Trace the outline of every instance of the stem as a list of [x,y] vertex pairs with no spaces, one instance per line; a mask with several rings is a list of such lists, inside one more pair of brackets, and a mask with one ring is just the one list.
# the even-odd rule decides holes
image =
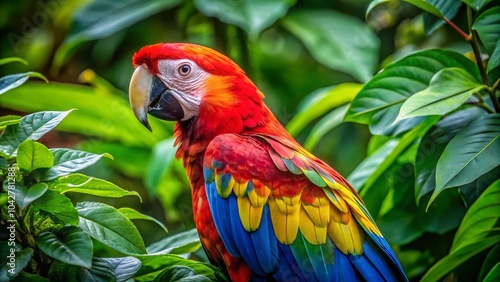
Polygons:
[[446,18],[443,18],[446,23],[451,27],[462,37],[466,40],[470,40],[469,39],[470,36],[463,31],[456,25],[453,22]]
[[487,104],[483,102],[484,103],[480,103],[476,104],[478,107],[482,108],[488,112],[489,113],[494,113],[496,112],[492,110]]

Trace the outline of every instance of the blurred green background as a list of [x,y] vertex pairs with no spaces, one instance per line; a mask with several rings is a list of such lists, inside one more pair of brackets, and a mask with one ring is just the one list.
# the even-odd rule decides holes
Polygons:
[[[366,156],[371,135],[366,126],[341,122],[348,103],[363,84],[384,66],[414,51],[436,47],[463,51],[468,50],[463,40],[449,29],[435,23],[437,30],[431,35],[425,35],[423,15],[417,8],[399,1],[390,1],[373,9],[365,18],[365,13],[371,1],[357,0],[322,1],[264,0],[251,1],[155,0],[102,0],[97,1],[39,0],[35,1],[2,1],[0,11],[1,57],[22,57],[30,65],[12,64],[0,67],[0,76],[32,70],[40,72],[50,80],[49,85],[35,79],[20,87],[0,96],[0,116],[11,114],[23,115],[33,111],[77,109],[58,127],[58,131],[49,134],[40,141],[50,147],[73,147],[97,153],[109,152],[116,159],[102,161],[84,173],[109,180],[126,189],[138,191],[144,199],[141,204],[136,198],[106,201],[116,207],[129,206],[165,222],[171,234],[194,227],[192,220],[190,192],[182,165],[173,158],[172,124],[150,118],[154,132],[150,133],[135,119],[128,105],[128,85],[132,72],[131,57],[141,46],[162,42],[190,42],[210,46],[234,59],[265,94],[266,102],[276,116],[299,141],[345,176],[349,175]],[[444,238],[426,232],[424,240],[416,243],[411,250],[402,255],[402,263],[410,277],[417,278],[434,261],[445,254],[451,241],[431,255],[424,245]],[[153,223],[137,222],[147,245],[165,236],[162,230]],[[398,234],[397,230],[389,228],[388,241],[393,244],[408,244],[423,233]],[[465,25],[465,12],[460,10],[454,21],[460,26]],[[84,196],[72,197],[74,201],[89,200]]]

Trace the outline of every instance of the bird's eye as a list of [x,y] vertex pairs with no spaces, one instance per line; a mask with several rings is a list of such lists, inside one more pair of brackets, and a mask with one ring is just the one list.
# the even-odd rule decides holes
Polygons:
[[178,70],[179,74],[183,76],[187,76],[191,71],[191,66],[187,64],[182,64],[179,68]]

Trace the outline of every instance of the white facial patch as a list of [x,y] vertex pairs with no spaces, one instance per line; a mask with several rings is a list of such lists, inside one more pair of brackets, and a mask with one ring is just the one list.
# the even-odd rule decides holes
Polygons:
[[[203,70],[197,64],[191,60],[185,59],[179,59],[177,60],[160,60],[158,63],[158,68],[159,72],[158,76],[169,90],[172,95],[177,99],[184,111],[184,118],[181,120],[187,120],[197,115],[199,111],[199,107],[204,93],[204,84],[209,74]],[[190,66],[190,72],[186,75],[179,69],[185,65]]]

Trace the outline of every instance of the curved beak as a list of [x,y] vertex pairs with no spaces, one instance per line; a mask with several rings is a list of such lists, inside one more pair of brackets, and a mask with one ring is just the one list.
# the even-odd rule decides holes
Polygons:
[[142,66],[138,66],[132,75],[129,88],[129,98],[132,109],[136,117],[148,130],[152,131],[152,130],[149,124],[147,115],[148,113],[158,118],[166,120],[181,120],[184,116],[184,112],[180,104],[165,85],[158,77],[154,76]]

